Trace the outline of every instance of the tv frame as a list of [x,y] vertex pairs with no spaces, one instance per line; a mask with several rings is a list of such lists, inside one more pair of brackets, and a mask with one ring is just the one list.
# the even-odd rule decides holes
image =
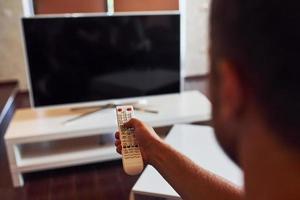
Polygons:
[[[110,12],[104,13],[83,13],[61,14],[47,14],[24,17],[21,18],[21,35],[22,47],[25,57],[26,72],[26,77],[28,86],[29,98],[31,108],[50,109],[72,107],[70,108],[79,107],[83,107],[95,106],[107,103],[113,103],[117,104],[120,103],[124,103],[135,100],[136,101],[142,100],[146,97],[175,94],[180,94],[184,89],[184,85],[183,52],[184,47],[183,42],[183,32],[182,19],[180,11],[149,11],[137,12],[122,12],[108,13]],[[34,100],[33,95],[33,91],[31,83],[31,77],[29,67],[29,62],[26,45],[25,34],[23,23],[22,24],[23,19],[32,19],[55,18],[60,18],[64,17],[69,18],[74,18],[81,17],[79,18],[88,17],[101,17],[124,16],[142,16],[145,15],[178,15],[180,18],[180,58],[179,67],[180,81],[179,92],[173,93],[142,96],[137,96],[121,98],[116,98],[93,101],[88,101],[72,103],[68,103],[52,105],[40,106],[36,106]]]

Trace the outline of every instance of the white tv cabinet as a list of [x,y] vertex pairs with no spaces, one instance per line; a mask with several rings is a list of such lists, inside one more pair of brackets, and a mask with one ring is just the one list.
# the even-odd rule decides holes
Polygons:
[[[73,118],[88,110],[81,110],[73,111],[67,107],[60,108],[26,109],[17,110],[6,132],[5,137],[6,148],[14,187],[23,186],[23,180],[22,173],[63,167],[83,164],[87,163],[100,162],[118,159],[121,157],[115,152],[113,133],[117,130],[116,119],[114,109],[106,109],[69,123],[64,123],[69,119]],[[198,91],[190,91],[179,94],[172,94],[146,97],[141,99],[147,102],[146,108],[159,111],[159,114],[148,113],[136,111],[134,116],[156,127],[172,125],[176,123],[189,123],[209,120],[211,116],[211,105],[207,98]],[[120,104],[140,100],[140,98],[132,98],[112,103]],[[94,103],[85,106],[91,106],[104,105],[113,101],[108,102]]]

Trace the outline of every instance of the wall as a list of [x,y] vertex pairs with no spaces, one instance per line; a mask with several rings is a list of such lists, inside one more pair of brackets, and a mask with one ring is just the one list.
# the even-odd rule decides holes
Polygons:
[[185,76],[189,76],[202,75],[209,73],[208,52],[208,20],[210,0],[181,0],[181,8],[183,16],[183,29],[182,34],[183,32],[184,47],[185,51],[184,52],[184,68],[185,66],[184,72]]
[[21,38],[21,33],[20,18],[22,15],[22,6],[20,0],[1,0],[0,3],[0,81],[10,80],[14,79],[18,79],[20,81],[20,85],[22,89],[26,88],[25,62],[24,59]]

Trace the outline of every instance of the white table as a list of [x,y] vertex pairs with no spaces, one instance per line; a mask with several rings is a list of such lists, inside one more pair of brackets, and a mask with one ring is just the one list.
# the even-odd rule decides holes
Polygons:
[[[115,152],[113,142],[113,134],[117,128],[115,112],[113,108],[101,111],[69,123],[64,122],[79,115],[83,111],[72,111],[66,107],[60,107],[62,108],[26,109],[17,110],[9,126],[5,135],[6,148],[9,160],[9,163],[14,186],[22,186],[23,182],[22,173],[69,166],[118,159],[121,157]],[[166,126],[176,123],[186,123],[204,121],[209,120],[211,115],[211,105],[207,98],[198,91],[191,91],[178,94],[172,94],[157,96],[145,97],[142,101],[147,102],[146,109],[159,110],[158,114],[147,113],[136,111],[135,116],[155,127]],[[83,105],[90,106],[104,105],[108,103],[120,103],[131,102],[141,100],[141,98],[130,98],[121,100],[97,102]],[[101,141],[99,141],[99,135],[109,134],[110,138],[110,142],[105,142],[105,138]],[[99,142],[103,144],[99,145]]]
[[[206,126],[186,125],[175,125],[171,130],[165,140],[168,143],[176,149],[191,159],[200,166],[218,175],[239,186],[243,187],[243,175],[241,171],[224,153],[216,141],[212,128]],[[136,194],[154,197],[166,198],[167,199],[181,199],[179,195],[176,192],[156,170],[151,166],[147,166],[147,167],[134,186],[131,195],[132,200]]]

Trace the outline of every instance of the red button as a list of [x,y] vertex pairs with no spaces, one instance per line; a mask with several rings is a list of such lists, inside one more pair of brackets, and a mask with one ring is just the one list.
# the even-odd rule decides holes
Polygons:
[[133,109],[131,108],[127,108],[127,111],[131,111]]
[[118,112],[121,112],[123,110],[120,108],[119,107]]

